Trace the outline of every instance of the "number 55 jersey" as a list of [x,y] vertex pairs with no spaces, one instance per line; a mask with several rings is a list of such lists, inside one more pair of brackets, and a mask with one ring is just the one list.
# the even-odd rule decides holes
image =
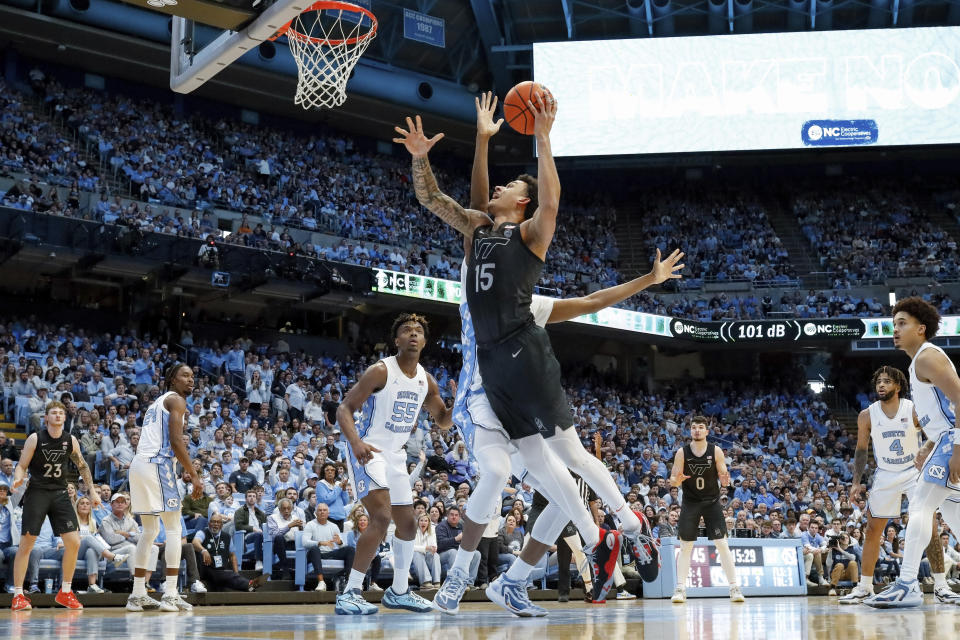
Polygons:
[[362,441],[379,449],[366,465],[359,464],[351,448],[347,446],[351,480],[354,486],[354,496],[358,501],[375,489],[386,489],[390,490],[391,504],[398,505],[412,504],[411,493],[404,446],[417,424],[417,420],[428,391],[428,379],[424,368],[418,363],[414,377],[408,377],[400,368],[394,355],[382,360],[387,369],[387,377],[384,387],[371,394],[362,407],[361,418],[357,424],[358,435]]

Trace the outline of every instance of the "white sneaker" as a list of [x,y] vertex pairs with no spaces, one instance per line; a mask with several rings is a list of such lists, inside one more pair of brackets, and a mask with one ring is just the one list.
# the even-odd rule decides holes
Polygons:
[[838,604],[860,604],[866,599],[874,595],[873,591],[865,588],[858,583],[853,590],[838,599]]
[[837,592],[835,588],[831,587],[827,595],[830,596],[837,596]]
[[187,602],[177,593],[170,593],[163,596],[160,603],[160,611],[169,612],[188,611],[192,611],[193,606]]
[[131,594],[128,598],[126,609],[132,612],[141,612],[147,609],[155,609],[161,605],[154,599],[148,596],[139,596]]
[[619,600],[631,600],[636,599],[637,596],[625,590],[622,590],[617,592],[616,599]]
[[745,601],[743,593],[738,585],[731,585],[729,589],[729,597],[731,602],[737,603],[741,603]]
[[111,562],[117,568],[121,567],[127,560],[130,554],[116,554]]
[[325,581],[320,580],[313,591],[322,592],[327,590],[327,586],[325,582]]
[[373,582],[372,582],[369,588],[370,591],[380,592],[384,590],[380,587],[377,583]]
[[820,577],[819,582],[819,586],[830,586],[830,582],[826,580],[822,577]]
[[685,603],[686,599],[685,590],[683,587],[677,587],[670,601],[677,604],[681,603]]
[[88,585],[86,593],[89,594],[102,594],[106,592],[95,583],[94,584]]
[[197,594],[207,593],[207,589],[202,581],[198,580],[191,585],[190,590],[193,593],[199,593]]
[[263,567],[263,562],[259,560],[258,559],[255,563],[255,571],[262,571]]
[[951,588],[943,586],[935,588],[933,592],[938,602],[946,604],[951,604],[960,605],[960,594],[953,592]]

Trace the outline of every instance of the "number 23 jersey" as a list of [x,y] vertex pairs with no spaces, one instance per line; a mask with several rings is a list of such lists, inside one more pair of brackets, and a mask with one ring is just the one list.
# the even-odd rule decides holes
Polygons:
[[395,452],[401,449],[417,425],[417,420],[428,391],[428,380],[426,372],[419,363],[414,378],[407,377],[400,368],[394,355],[382,360],[387,369],[386,383],[380,390],[370,395],[362,407],[360,420],[357,425],[359,437],[365,442],[373,445],[385,452]]
[[73,452],[72,438],[65,428],[59,437],[55,438],[50,435],[45,427],[37,432],[37,445],[29,465],[30,479],[29,487],[33,489],[66,490],[67,481],[66,474],[68,461]]

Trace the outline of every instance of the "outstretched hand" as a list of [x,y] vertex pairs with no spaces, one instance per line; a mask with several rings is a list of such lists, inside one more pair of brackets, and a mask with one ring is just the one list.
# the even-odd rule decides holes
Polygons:
[[661,253],[658,247],[651,272],[654,280],[657,284],[661,283],[668,279],[679,279],[683,277],[678,271],[682,270],[686,265],[682,263],[677,265],[678,261],[683,258],[685,254],[678,249],[673,252],[666,260],[661,261]]
[[678,487],[682,485],[683,482],[691,477],[682,473],[678,474],[680,475],[675,476],[671,476],[668,483],[672,486]]
[[491,92],[485,92],[479,97],[475,98],[475,102],[477,114],[477,132],[478,136],[491,137],[499,132],[500,128],[504,121],[503,118],[494,121],[493,117],[498,103],[498,97]]
[[444,133],[439,133],[428,139],[423,132],[423,127],[421,118],[418,114],[413,121],[410,117],[406,118],[407,129],[397,126],[394,130],[403,137],[393,138],[393,142],[403,144],[410,153],[414,156],[426,156],[435,144],[444,137]]
[[538,137],[548,136],[551,130],[557,114],[557,101],[551,93],[545,88],[536,95],[536,104],[528,99],[527,104],[530,110],[534,115],[534,135]]

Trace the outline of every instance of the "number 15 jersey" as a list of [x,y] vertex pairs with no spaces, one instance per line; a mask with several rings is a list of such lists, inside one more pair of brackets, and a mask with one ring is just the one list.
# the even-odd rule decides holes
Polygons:
[[523,242],[519,225],[507,223],[496,229],[491,225],[478,227],[474,232],[466,280],[466,296],[473,322],[477,344],[482,347],[502,342],[535,322],[530,309],[534,287],[540,278],[545,264]]
[[357,426],[360,439],[386,452],[399,452],[417,425],[417,420],[428,391],[428,381],[426,372],[421,365],[417,363],[416,375],[412,378],[407,377],[400,368],[395,355],[382,360],[387,369],[387,377],[385,385],[378,391],[370,395],[362,408],[362,414]]

